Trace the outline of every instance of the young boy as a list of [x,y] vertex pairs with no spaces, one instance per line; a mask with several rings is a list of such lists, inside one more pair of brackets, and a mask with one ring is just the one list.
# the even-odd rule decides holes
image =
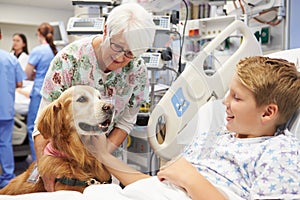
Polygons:
[[137,197],[141,199],[223,199],[235,197],[239,199],[300,199],[300,142],[290,131],[281,129],[300,106],[300,75],[294,64],[281,59],[273,59],[265,57],[257,56],[244,59],[237,64],[236,72],[231,81],[229,93],[223,101],[226,108],[227,131],[215,133],[196,133],[192,143],[186,147],[180,158],[174,160],[162,168],[156,177],[145,179],[147,176],[129,168],[108,154],[103,154],[100,160],[104,162],[110,172],[126,186],[120,193],[124,198]]

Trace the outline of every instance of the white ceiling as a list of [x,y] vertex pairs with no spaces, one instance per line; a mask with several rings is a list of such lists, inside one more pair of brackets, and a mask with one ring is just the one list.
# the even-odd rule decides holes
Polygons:
[[73,10],[74,8],[72,4],[72,0],[0,0],[0,5],[1,3],[5,4],[9,4],[23,6],[28,6],[46,8],[56,9],[67,10]]

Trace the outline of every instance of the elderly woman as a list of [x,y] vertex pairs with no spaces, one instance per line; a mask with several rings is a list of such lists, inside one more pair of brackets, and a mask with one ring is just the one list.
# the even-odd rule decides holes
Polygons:
[[[155,25],[150,14],[142,7],[134,3],[126,3],[112,9],[107,19],[103,35],[95,35],[78,40],[70,44],[61,50],[52,61],[44,81],[43,87],[41,91],[42,99],[40,110],[60,96],[63,91],[74,85],[89,85],[99,90],[103,96],[111,99],[115,104],[115,116],[107,134],[111,145],[108,147],[111,152],[120,145],[131,131],[135,122],[138,111],[141,104],[148,96],[148,85],[147,70],[143,60],[138,56],[152,45],[155,33]],[[35,143],[35,148],[38,160],[47,142],[36,129],[33,135]],[[45,188],[49,191],[53,191],[54,181],[56,177],[42,177],[45,184]]]

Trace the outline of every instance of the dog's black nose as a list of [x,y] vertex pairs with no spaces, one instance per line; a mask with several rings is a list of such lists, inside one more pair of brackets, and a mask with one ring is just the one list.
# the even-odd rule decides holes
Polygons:
[[111,104],[104,104],[102,107],[102,109],[105,113],[110,114],[114,113],[113,112],[114,106]]

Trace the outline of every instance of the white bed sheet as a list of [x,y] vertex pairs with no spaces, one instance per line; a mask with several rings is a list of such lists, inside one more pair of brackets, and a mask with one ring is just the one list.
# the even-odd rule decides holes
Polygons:
[[[28,194],[12,196],[13,195],[1,195],[0,200],[97,200],[102,199],[125,200],[192,200],[183,190],[176,186],[167,182],[160,182],[156,176],[146,179],[140,180],[128,186],[123,189],[116,184],[93,185],[86,188],[83,193],[78,192],[74,191],[67,191],[45,192]],[[236,196],[235,194],[229,191],[225,188],[219,188],[221,192],[227,195],[228,199],[233,200],[241,200],[241,198]]]
[[117,184],[113,184],[93,185],[86,188],[83,193],[78,192],[74,191],[69,191],[45,192],[11,196],[13,195],[4,195],[0,196],[0,200],[69,200],[94,200],[105,199],[128,200],[151,200],[155,199],[166,200],[191,200],[184,191],[173,185],[166,182],[160,182],[156,176],[150,178],[141,180],[134,183],[128,186],[123,189]]
[[0,200],[83,200],[83,196],[82,193],[74,191],[58,191],[54,192],[44,192],[27,194],[19,195],[0,195]]

